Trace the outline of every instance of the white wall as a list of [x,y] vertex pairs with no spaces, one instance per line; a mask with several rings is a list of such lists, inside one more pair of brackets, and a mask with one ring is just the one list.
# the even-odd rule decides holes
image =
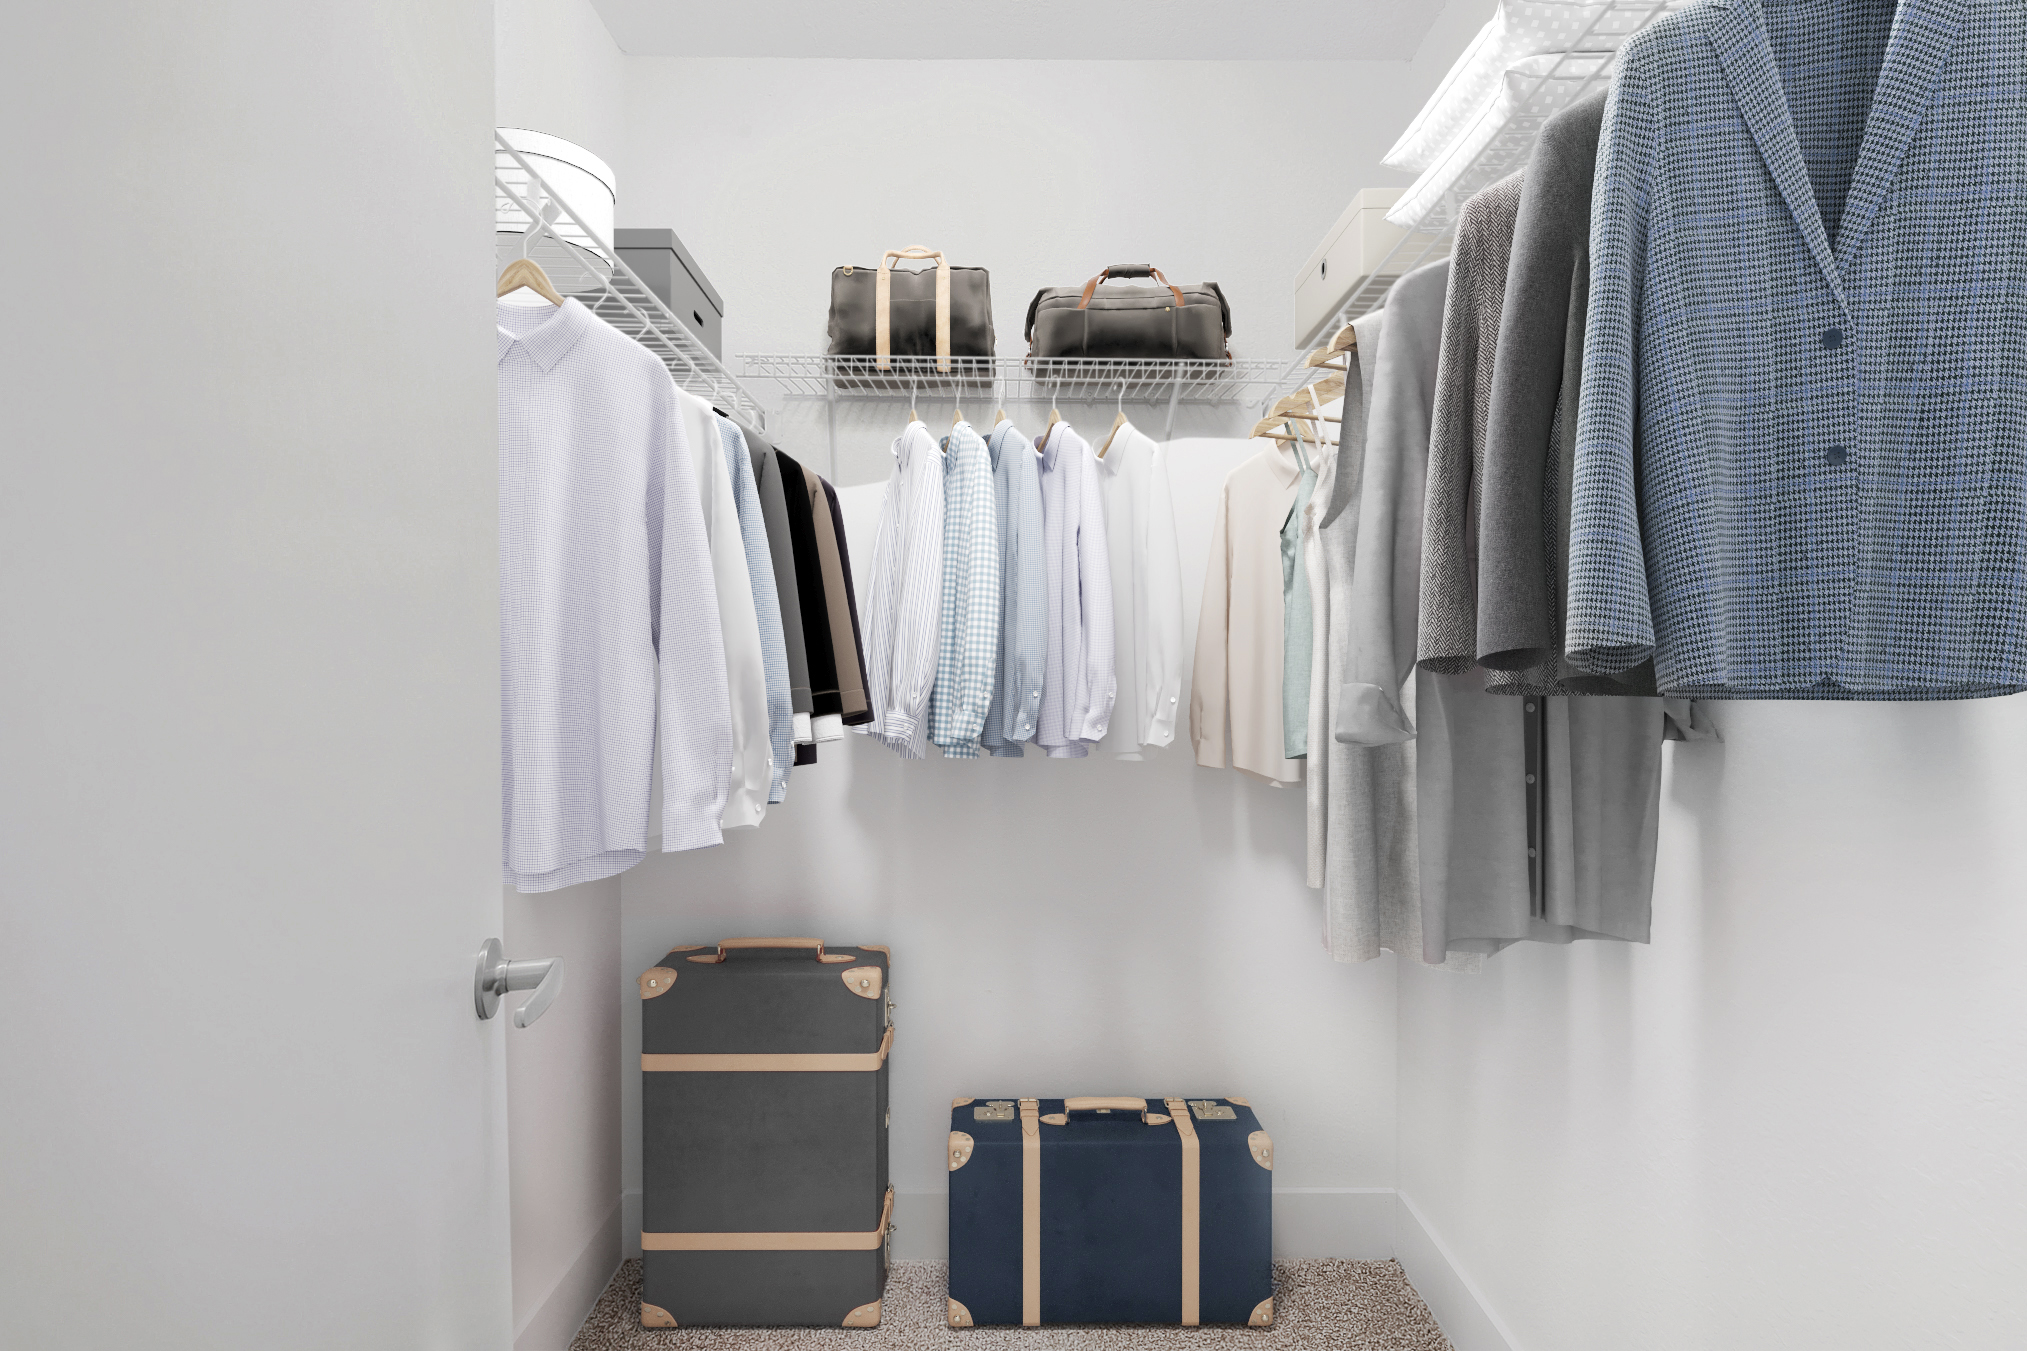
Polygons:
[[[1244,358],[1292,356],[1292,288],[1296,270],[1359,188],[1408,181],[1377,163],[1457,48],[1423,62],[909,61],[629,58],[627,112],[629,177],[618,205],[622,224],[674,228],[726,298],[725,349],[736,372],[738,353],[823,351],[831,269],[840,264],[876,265],[883,250],[921,243],[947,251],[953,263],[990,268],[999,354],[1022,355],[1025,308],[1039,287],[1082,283],[1112,262],[1151,261],[1175,282],[1218,281],[1233,307],[1233,351]],[[848,405],[840,412],[839,484],[883,479],[887,447],[898,428],[891,405]],[[785,449],[828,473],[823,402],[800,400],[783,408],[777,426]],[[1177,435],[1242,434],[1256,410],[1183,411]],[[1448,12],[1429,42],[1453,41]]]
[[[532,1028],[508,1030],[507,1057],[515,1351],[563,1351],[620,1260],[619,881],[608,879],[539,895],[505,894],[505,947],[512,958],[562,956],[567,980],[564,994]],[[625,200],[624,59],[589,0],[495,0],[496,123],[555,134],[584,146],[612,165]]]
[[[1275,1140],[1285,1252],[1386,1256],[1391,1198],[1351,1189],[1391,1187],[1393,1163],[1393,963],[1335,966],[1320,947],[1321,895],[1303,885],[1303,796],[1194,765],[1184,717],[1177,743],[1142,762],[1046,759],[900,762],[888,749],[854,735],[822,747],[819,765],[795,770],[788,797],[758,830],[733,833],[715,850],[654,856],[624,876],[624,972],[638,974],[673,946],[747,934],[799,934],[892,946],[897,1034],[892,1064],[893,1157],[902,1256],[940,1257],[947,1176],[943,1149],[951,1097],[1110,1093],[1250,1096]],[[1218,484],[1248,448],[1222,439],[1176,445],[1174,490],[1191,644]],[[870,559],[881,489],[873,484],[843,491],[852,555]],[[639,1176],[638,1073],[626,1075],[627,1182],[637,1221]],[[629,1063],[640,1049],[637,993],[623,1020]]]
[[614,169],[622,199],[628,185],[625,158],[625,59],[590,0],[494,0],[497,125],[542,131],[585,146]]
[[1652,946],[1515,947],[1471,978],[1405,971],[1400,984],[1400,1185],[1524,1351],[1980,1348],[2020,1346],[2027,1293],[2027,988],[2018,966],[2027,944],[2027,698],[1927,705],[1713,704],[1725,743],[1669,748]]
[[0,116],[18,130],[6,179],[11,330],[0,366],[0,859],[0,999],[0,1343],[10,1348],[496,1348],[509,1336],[500,1026],[473,1017],[472,954],[498,923],[497,509],[487,152],[491,106],[490,5],[217,3],[11,6]]

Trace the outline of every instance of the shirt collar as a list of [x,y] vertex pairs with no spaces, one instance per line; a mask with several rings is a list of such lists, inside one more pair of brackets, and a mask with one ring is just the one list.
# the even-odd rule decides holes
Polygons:
[[1094,446],[1094,457],[1101,473],[1108,475],[1116,475],[1125,457],[1117,453],[1144,435],[1128,421],[1118,427],[1103,455],[1098,455]]
[[1269,441],[1267,449],[1260,452],[1268,461],[1278,483],[1284,488],[1293,486],[1301,474],[1292,441]]
[[568,297],[561,306],[530,331],[517,334],[502,325],[496,325],[498,334],[498,359],[502,361],[517,341],[544,373],[549,373],[574,347],[586,332],[593,317],[574,297]]
[[1047,434],[1043,443],[1036,448],[1041,460],[1041,468],[1045,471],[1054,471],[1069,442],[1074,442],[1088,455],[1088,446],[1078,438],[1068,422],[1058,422]]

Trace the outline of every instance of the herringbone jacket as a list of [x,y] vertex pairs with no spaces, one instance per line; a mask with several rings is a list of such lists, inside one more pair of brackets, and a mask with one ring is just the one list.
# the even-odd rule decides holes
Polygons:
[[1916,699],[1985,696],[2027,688],[2027,223],[2020,196],[2027,167],[2027,7],[2018,0],[1713,0],[1666,18],[1627,44],[1605,124],[1593,204],[1591,297],[1582,378],[1566,649],[1572,662],[1597,672],[1623,671],[1652,652],[1663,691],[1709,697]]

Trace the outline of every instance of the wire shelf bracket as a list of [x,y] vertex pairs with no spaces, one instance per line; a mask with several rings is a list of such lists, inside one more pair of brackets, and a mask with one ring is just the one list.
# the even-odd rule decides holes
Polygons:
[[635,274],[619,257],[609,241],[596,234],[547,184],[532,164],[495,132],[496,245],[502,254],[509,250],[538,262],[560,294],[578,301],[611,326],[643,345],[663,362],[676,384],[758,431],[766,428],[766,411],[759,401]]

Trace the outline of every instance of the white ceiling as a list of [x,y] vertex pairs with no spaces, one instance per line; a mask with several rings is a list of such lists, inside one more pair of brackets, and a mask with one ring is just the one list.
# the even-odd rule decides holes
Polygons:
[[1409,61],[1443,6],[1443,0],[1054,0],[684,0],[592,0],[618,47],[630,55],[948,59],[978,58],[1192,60]]

